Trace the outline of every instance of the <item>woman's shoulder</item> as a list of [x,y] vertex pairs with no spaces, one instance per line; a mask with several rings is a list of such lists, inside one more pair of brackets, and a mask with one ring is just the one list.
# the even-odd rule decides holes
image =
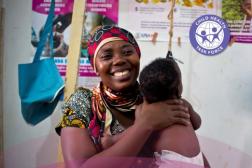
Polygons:
[[65,103],[62,107],[63,111],[64,112],[69,111],[70,108],[72,112],[79,116],[79,115],[83,115],[83,113],[87,116],[89,116],[91,114],[92,110],[92,100],[91,102],[92,95],[92,91],[88,89],[83,87],[80,87],[75,90],[75,91]]
[[91,107],[91,102],[92,92],[91,90],[83,87],[78,87],[75,91],[66,102],[63,106],[63,108],[67,106],[69,107],[69,106],[74,108],[82,106],[84,106],[84,105],[89,107],[89,104]]
[[75,91],[71,96],[76,96],[85,97],[89,96],[88,97],[92,96],[92,91],[90,89],[83,87],[78,87]]
[[90,118],[92,114],[92,104],[91,99],[92,95],[92,91],[86,88],[80,87],[75,90],[75,91],[70,97],[64,104],[62,107],[63,115],[61,121],[56,128],[56,131],[59,135],[60,133],[62,128],[67,127],[73,127],[84,128],[88,128],[89,122],[90,122]]

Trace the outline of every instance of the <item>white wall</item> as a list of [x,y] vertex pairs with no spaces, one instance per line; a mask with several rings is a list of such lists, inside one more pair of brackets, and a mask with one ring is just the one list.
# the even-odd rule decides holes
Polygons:
[[[203,149],[213,167],[241,167],[243,168],[252,167],[252,79],[252,44],[235,44],[219,55],[214,57],[206,57],[199,54],[193,50],[189,44],[183,43],[181,47],[173,44],[174,55],[185,62],[181,67],[183,75],[184,89],[183,95],[192,103],[196,111],[201,115],[203,123],[201,127],[197,132]],[[25,123],[21,115],[19,98],[18,93],[17,64],[29,62],[32,52],[30,45],[31,7],[31,0],[5,0],[4,5],[6,12],[4,42],[5,47],[4,54],[4,147],[5,168],[25,168],[44,167],[47,165],[51,165],[57,162],[57,148],[58,138],[54,132],[54,128],[58,121],[60,114],[60,104],[52,117],[33,127]],[[165,56],[168,43],[157,43],[154,45],[148,42],[139,42],[142,52],[142,66],[157,56]],[[127,28],[127,16],[126,1],[120,1],[120,26]]]

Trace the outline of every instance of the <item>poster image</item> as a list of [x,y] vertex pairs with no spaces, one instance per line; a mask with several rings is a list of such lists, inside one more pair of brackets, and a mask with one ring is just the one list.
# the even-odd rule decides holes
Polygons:
[[[86,0],[85,21],[83,25],[83,30],[81,42],[81,51],[79,69],[79,84],[83,85],[88,88],[96,85],[99,79],[90,64],[87,55],[87,42],[90,37],[90,33],[96,26],[103,25],[118,24],[118,0],[104,0],[100,1],[94,0]],[[74,0],[55,0],[55,16],[53,22],[53,56],[60,73],[64,77],[66,74],[66,68],[68,53],[70,36],[71,30],[71,26],[73,7]],[[46,20],[47,16],[50,6],[50,0],[33,0],[32,3],[32,27],[31,25],[32,33],[31,42],[33,50],[34,54],[39,40],[39,38],[43,30],[43,26]],[[49,42],[48,40],[43,52],[43,57],[49,57],[51,49],[50,48]]]
[[247,43],[252,43],[252,1],[250,0],[222,0],[222,17],[228,22],[231,35],[232,41],[236,42]]
[[[129,26],[130,26],[132,31],[138,40],[152,40],[153,35],[157,34],[157,41],[168,41],[168,34],[170,25],[170,21],[168,18],[169,13],[172,4],[170,0],[130,0],[129,7],[129,14],[135,20],[130,20]],[[174,10],[174,29],[173,36],[173,40],[180,38],[182,42],[189,42],[189,30],[192,23],[195,19],[202,15],[209,14],[217,14],[217,0],[176,0]]]

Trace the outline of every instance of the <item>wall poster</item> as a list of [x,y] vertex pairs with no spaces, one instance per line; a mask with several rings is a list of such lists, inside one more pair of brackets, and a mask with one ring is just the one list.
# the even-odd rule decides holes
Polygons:
[[[91,66],[87,57],[87,41],[90,37],[89,32],[98,25],[118,24],[118,0],[86,0],[86,5],[85,22],[83,26],[83,31],[82,42],[79,71],[79,85],[89,88],[91,88],[98,83],[100,79],[99,79]],[[70,36],[72,15],[73,5],[74,0],[55,0],[55,17],[53,23],[53,37],[54,41],[53,54],[54,59],[57,66],[61,75],[64,77],[66,73],[66,68]],[[40,35],[48,13],[50,5],[50,0],[32,0],[32,24],[31,28],[32,34],[31,39],[31,43],[33,50],[34,55],[39,39]],[[43,52],[43,57],[48,57],[50,52],[50,48],[47,44]]]

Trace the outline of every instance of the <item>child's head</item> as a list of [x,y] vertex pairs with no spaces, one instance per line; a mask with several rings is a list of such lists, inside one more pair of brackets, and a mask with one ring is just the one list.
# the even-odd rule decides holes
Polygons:
[[176,98],[180,98],[181,97],[182,89],[181,72],[178,65],[174,59],[172,58],[158,58],[152,62],[143,69],[140,74],[140,84],[141,90],[145,99],[147,100],[147,102],[151,103],[168,99]]

